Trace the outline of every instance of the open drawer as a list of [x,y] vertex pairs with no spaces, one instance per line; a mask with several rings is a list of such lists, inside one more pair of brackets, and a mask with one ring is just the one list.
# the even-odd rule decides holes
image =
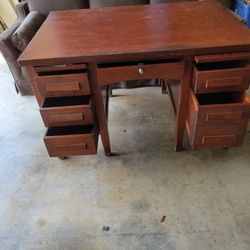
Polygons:
[[239,92],[229,92],[223,93],[205,94],[195,95],[191,89],[189,100],[189,111],[193,114],[196,125],[200,126],[213,125],[223,125],[245,123],[249,121],[250,115],[250,102],[249,98],[245,95]]
[[246,130],[247,125],[245,124],[241,124],[237,126],[223,126],[217,127],[219,126],[212,127],[197,127],[196,130],[193,130],[188,127],[187,128],[188,133],[192,149],[196,150],[197,149],[208,149],[221,148],[241,146],[241,145],[243,141]]
[[236,146],[241,144],[245,133],[248,121],[250,117],[250,102],[248,98],[240,93],[231,93],[233,92],[210,94],[203,94],[195,96],[195,95],[191,89],[189,100],[188,112],[186,124],[188,135],[193,149],[203,148],[228,147]]
[[38,76],[35,79],[41,96],[45,97],[52,97],[69,96],[90,95],[90,91],[87,73],[84,72],[71,74],[66,74],[66,72],[48,72],[48,74],[47,74],[43,72]]
[[91,155],[97,153],[98,137],[98,131],[97,126],[91,125],[87,125],[85,126],[74,126],[56,127],[52,127],[48,129],[44,137],[44,141],[48,151],[50,157],[62,157],[78,155]]
[[220,62],[212,63],[194,64],[193,69],[192,86],[195,93],[209,93],[216,92],[237,91],[243,91],[249,88],[250,80],[250,68],[248,65],[244,65],[241,61],[233,61],[231,62]]
[[134,63],[107,64],[100,64],[98,67],[98,73],[99,79],[102,84],[114,83],[127,80],[147,79],[158,78],[177,79],[181,79],[184,71],[184,63],[179,60],[170,61],[164,62],[147,62],[134,64]]
[[64,97],[50,98],[46,98],[41,107],[40,112],[46,127],[64,126],[71,125],[85,125],[94,123],[94,114],[93,103],[90,96],[75,96],[71,97]]

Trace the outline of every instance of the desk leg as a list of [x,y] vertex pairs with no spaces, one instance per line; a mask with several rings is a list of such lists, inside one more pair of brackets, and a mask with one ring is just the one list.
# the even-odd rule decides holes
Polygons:
[[188,107],[187,107],[188,102],[190,85],[192,70],[192,58],[186,58],[185,60],[185,64],[184,73],[180,83],[181,85],[179,105],[179,107],[177,111],[176,122],[175,143],[175,150],[177,151],[181,151],[182,149],[183,140],[185,129],[186,116]]
[[105,153],[107,156],[111,155],[111,151],[110,144],[109,134],[107,122],[107,118],[105,109],[102,96],[102,91],[100,83],[98,78],[97,65],[94,63],[89,63],[88,65],[88,69],[89,73],[88,76],[90,84],[91,92],[94,100],[97,117],[98,122],[99,126],[99,129]]
[[160,85],[162,90],[162,94],[167,94],[168,93],[167,90],[166,83],[166,79],[160,79],[159,82],[160,80]]

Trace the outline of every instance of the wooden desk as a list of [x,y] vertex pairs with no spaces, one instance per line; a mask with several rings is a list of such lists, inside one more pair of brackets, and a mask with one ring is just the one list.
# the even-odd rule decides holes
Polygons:
[[65,11],[51,13],[39,31],[18,60],[19,64],[26,67],[35,94],[38,102],[45,125],[49,128],[44,140],[48,149],[50,156],[62,156],[96,153],[98,137],[100,133],[106,155],[110,155],[111,151],[107,121],[107,109],[108,97],[103,101],[103,91],[109,84],[123,80],[156,78],[171,79],[168,85],[176,113],[176,127],[175,146],[176,150],[181,150],[184,132],[186,127],[193,148],[203,148],[224,147],[240,145],[243,139],[250,113],[249,102],[244,93],[249,86],[250,72],[250,31],[222,6],[214,1],[204,1],[202,2],[187,2],[111,8]]

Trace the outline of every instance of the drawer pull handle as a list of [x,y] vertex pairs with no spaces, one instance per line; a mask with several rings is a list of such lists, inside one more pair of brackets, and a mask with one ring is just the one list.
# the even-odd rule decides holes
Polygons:
[[227,121],[238,120],[243,118],[243,115],[241,111],[237,112],[227,112],[223,114],[219,113],[211,113],[206,115],[206,121],[208,122],[212,121],[216,121],[220,122]]
[[138,71],[141,76],[142,74],[143,76],[144,72],[143,68],[139,68],[139,70]]
[[50,122],[70,122],[81,121],[85,119],[84,114],[78,113],[74,114],[65,114],[51,115],[50,118]]
[[72,148],[70,149],[82,147],[83,149],[87,150],[87,144],[85,143],[74,143],[76,144],[61,145],[57,145],[53,146],[58,149],[62,148],[60,149],[67,148]]
[[230,145],[234,143],[235,143],[236,139],[237,139],[236,135],[219,135],[217,136],[203,136],[202,139],[202,144],[205,145],[210,145],[225,146]]
[[48,84],[47,87],[47,92],[64,91],[78,91],[82,88],[80,88],[80,83],[78,82],[72,82],[70,83],[60,83]]
[[210,79],[206,80],[206,89],[211,88],[216,88],[227,87],[231,86],[232,87],[241,85],[243,82],[243,77],[230,77],[228,78],[214,79]]

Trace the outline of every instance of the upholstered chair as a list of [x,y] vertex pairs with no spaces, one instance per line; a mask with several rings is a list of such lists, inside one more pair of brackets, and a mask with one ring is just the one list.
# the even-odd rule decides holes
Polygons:
[[0,50],[7,63],[12,74],[14,79],[14,82],[17,92],[23,95],[32,95],[33,93],[28,78],[24,69],[19,67],[17,63],[17,59],[36,33],[47,16],[51,11],[62,10],[75,9],[88,8],[89,4],[88,0],[27,0],[16,5],[17,21],[0,35]]

